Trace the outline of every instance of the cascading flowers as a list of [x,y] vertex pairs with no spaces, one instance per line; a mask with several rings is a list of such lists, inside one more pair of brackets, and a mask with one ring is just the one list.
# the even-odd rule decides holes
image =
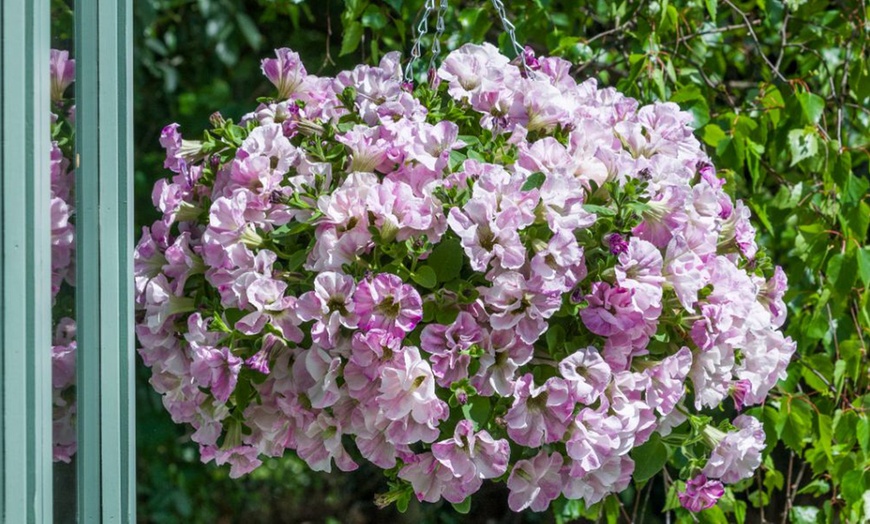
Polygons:
[[51,115],[51,199],[50,203],[51,245],[51,289],[55,330],[52,343],[53,429],[53,461],[69,462],[77,449],[75,424],[76,414],[75,381],[76,355],[76,323],[72,317],[74,309],[75,263],[74,187],[75,175],[72,165],[75,106],[72,100],[64,98],[64,94],[75,78],[75,61],[70,59],[67,51],[51,50],[50,63],[51,95],[53,111]]
[[667,450],[680,448],[680,501],[695,512],[716,503],[726,485],[748,477],[759,464],[765,438],[759,422],[746,414],[713,423],[723,403],[733,412],[761,402],[783,373],[796,345],[783,336],[785,277],[758,253],[747,207],[729,197],[689,125],[691,117],[670,102],[645,106],[591,80],[576,83],[565,60],[527,56],[528,75],[490,45],[466,45],[448,55],[428,86],[403,83],[397,54],[388,54],[377,67],[361,65],[330,79],[307,74],[297,54],[285,48],[263,62],[263,71],[280,92],[234,124],[215,112],[202,141],[183,140],[176,124],[165,127],[161,139],[173,177],[156,183],[152,200],[164,216],[144,231],[135,255],[140,353],[173,420],[191,425],[204,462],[230,463],[233,478],[257,468],[261,456],[279,456],[292,449],[316,471],[353,470],[364,459],[385,470],[392,486],[379,502],[407,504],[408,497],[461,504],[488,479],[507,482],[510,509],[543,511],[560,495],[592,505],[629,485],[638,460],[665,462]]

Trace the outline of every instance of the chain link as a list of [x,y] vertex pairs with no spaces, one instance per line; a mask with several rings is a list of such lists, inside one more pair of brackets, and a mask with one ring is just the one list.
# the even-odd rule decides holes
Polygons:
[[439,10],[438,11],[436,21],[436,31],[433,41],[429,66],[429,70],[435,69],[435,63],[437,58],[440,54],[441,48],[441,41],[445,28],[445,17],[448,6],[448,0],[440,0]]
[[[411,50],[410,57],[405,69],[405,81],[413,82],[413,66],[420,57],[421,54],[422,40],[428,31],[428,20],[432,12],[435,8],[435,0],[425,0],[424,9],[421,19],[416,29],[416,36]],[[443,32],[443,20],[441,24]],[[438,25],[436,21],[436,30]]]
[[522,65],[524,71],[526,75],[530,75],[530,69],[526,59],[525,50],[523,46],[517,41],[515,33],[515,27],[512,22],[508,19],[504,5],[502,0],[490,0],[499,17],[503,27],[509,38],[511,45],[514,49]]
[[[423,39],[429,30],[428,20],[435,8],[435,0],[425,0],[424,9],[421,19],[417,25],[415,39],[411,51],[409,60],[404,71],[405,81],[413,82],[413,66],[420,59]],[[524,47],[516,40],[515,27],[508,17],[502,0],[490,0],[514,49],[526,75],[531,73],[529,66],[526,59]],[[436,16],[435,32],[431,50],[431,54],[428,67],[433,70],[441,50],[441,39],[445,30],[445,17],[448,6],[448,0],[440,0]]]

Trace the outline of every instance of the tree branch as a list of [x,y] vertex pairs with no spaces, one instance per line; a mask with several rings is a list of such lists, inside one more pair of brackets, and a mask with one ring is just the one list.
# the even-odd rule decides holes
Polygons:
[[753,28],[753,24],[745,12],[740,9],[729,0],[722,0],[742,17],[751,37],[756,44],[759,53],[774,75],[781,81],[788,84],[788,81],[779,70],[767,57],[761,48],[761,44]]
[[[712,29],[700,31],[678,38],[676,42],[679,44],[699,36],[722,33],[744,28],[745,24],[731,24],[733,25],[723,26]],[[756,20],[751,23],[754,25],[760,25],[762,20]]]

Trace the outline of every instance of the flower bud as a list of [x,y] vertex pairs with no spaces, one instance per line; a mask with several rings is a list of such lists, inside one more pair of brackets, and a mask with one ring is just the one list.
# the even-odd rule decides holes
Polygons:
[[324,127],[311,120],[307,119],[300,119],[298,126],[298,131],[307,136],[322,136],[325,131]]
[[212,126],[216,128],[221,127],[226,124],[226,121],[220,112],[216,111],[210,115],[209,120]]

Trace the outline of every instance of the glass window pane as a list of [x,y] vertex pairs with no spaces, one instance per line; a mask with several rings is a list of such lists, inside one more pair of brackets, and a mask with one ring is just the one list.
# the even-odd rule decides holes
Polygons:
[[75,457],[77,449],[76,428],[76,389],[75,240],[75,105],[73,81],[75,77],[73,0],[51,0],[51,55],[50,59],[51,91],[51,246],[52,251],[51,276],[52,309],[52,373],[54,492],[54,521],[58,523],[76,522],[76,474]]

